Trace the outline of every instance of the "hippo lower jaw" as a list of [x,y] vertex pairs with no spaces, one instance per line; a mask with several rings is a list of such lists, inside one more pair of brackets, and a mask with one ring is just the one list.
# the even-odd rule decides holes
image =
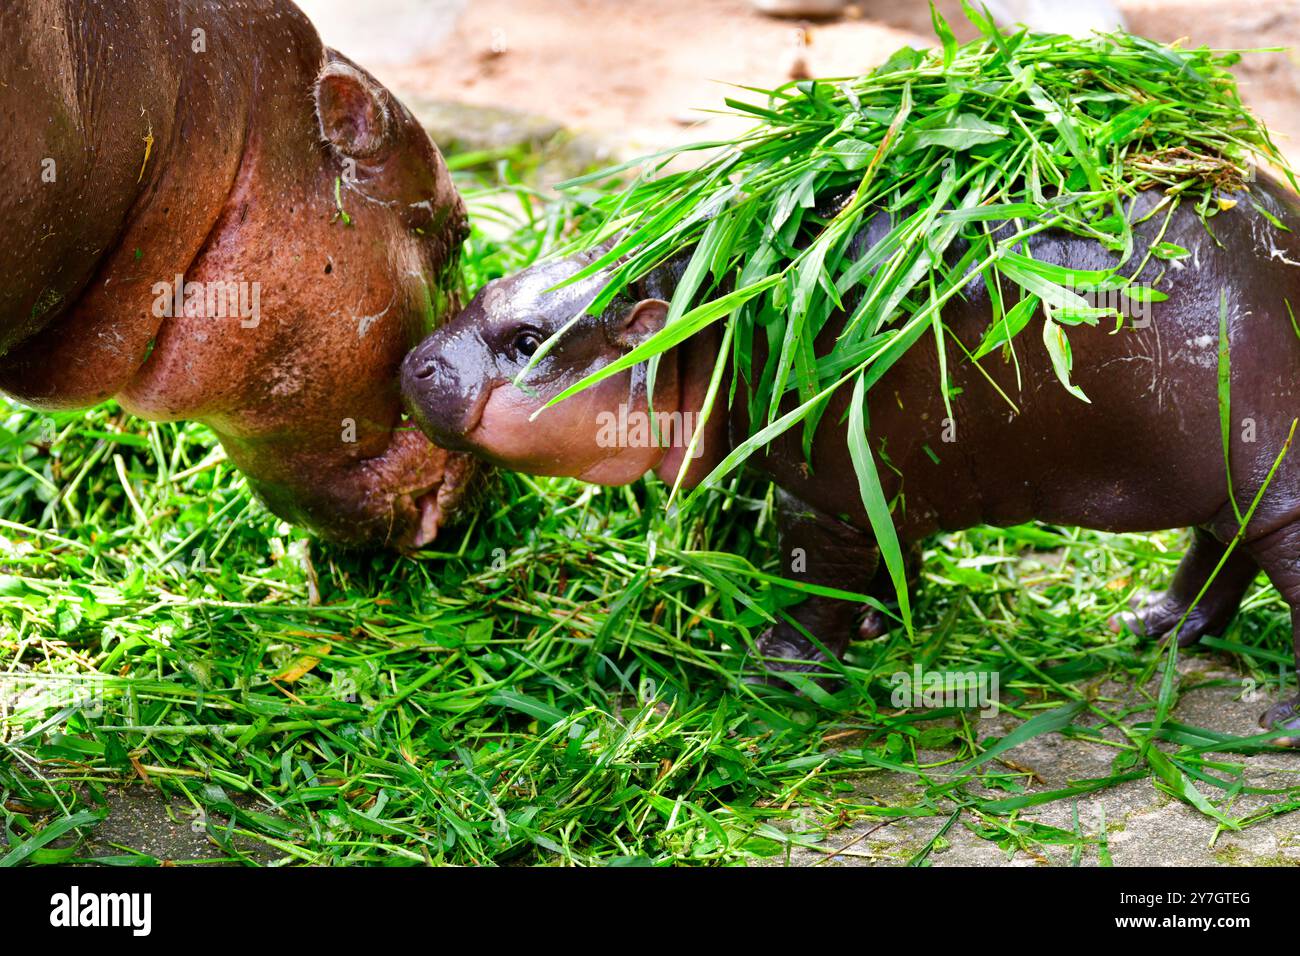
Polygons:
[[453,451],[471,454],[482,454],[482,420],[484,412],[494,393],[506,383],[501,383],[482,390],[482,394],[470,403],[465,415],[465,427],[463,433],[445,429],[433,431],[424,426],[423,419],[417,418],[426,434],[441,447]]
[[412,497],[412,502],[418,514],[418,521],[410,533],[394,543],[401,549],[418,549],[433,543],[441,527],[451,519],[464,499],[479,469],[475,459],[471,455],[460,453],[448,453],[442,477],[437,483]]
[[[356,543],[363,545],[380,539],[387,546],[404,552],[425,547],[435,541],[441,528],[453,519],[461,503],[475,486],[483,468],[472,455],[429,445],[417,431],[396,431],[390,451],[380,458],[362,461],[348,471],[353,480],[342,479],[333,482],[333,489],[344,501],[357,500],[362,503],[351,511]],[[334,540],[350,544],[345,531],[336,526],[318,528]]]
[[475,484],[475,477],[482,470],[472,456],[439,448],[413,428],[398,428],[377,455],[345,458],[339,448],[314,441],[243,438],[216,431],[232,462],[244,473],[252,490],[282,519],[305,526],[345,547],[366,547],[381,545],[405,551],[429,545]]

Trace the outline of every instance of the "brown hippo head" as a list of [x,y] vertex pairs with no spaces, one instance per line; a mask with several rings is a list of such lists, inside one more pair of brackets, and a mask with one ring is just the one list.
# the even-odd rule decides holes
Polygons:
[[[0,55],[0,108],[31,132],[9,157],[18,201],[6,200],[0,267],[16,278],[0,305],[0,388],[35,407],[77,407],[115,396],[132,413],[156,420],[194,418],[208,424],[272,511],[346,543],[414,546],[430,541],[470,475],[467,456],[447,454],[402,421],[397,369],[407,348],[457,307],[459,247],[466,233],[465,210],[439,153],[407,109],[370,75],[321,43],[310,23],[285,0],[256,0],[239,4],[136,0],[91,9],[89,23],[73,22],[60,4],[34,1],[0,13],[4,32],[18,43]],[[54,82],[69,70],[90,83]]]

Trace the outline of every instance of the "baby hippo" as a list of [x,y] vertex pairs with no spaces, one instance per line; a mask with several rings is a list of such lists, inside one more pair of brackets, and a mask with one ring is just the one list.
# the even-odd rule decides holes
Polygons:
[[[1280,592],[1300,626],[1300,462],[1287,440],[1300,409],[1300,341],[1286,306],[1300,307],[1300,200],[1276,182],[1262,176],[1237,203],[1204,224],[1188,202],[1175,211],[1162,238],[1192,251],[1181,269],[1153,258],[1138,279],[1158,282],[1167,299],[1143,305],[1140,319],[1071,327],[1074,382],[1089,398],[1084,402],[1061,386],[1035,326],[1016,340],[1014,352],[969,360],[993,321],[988,292],[978,279],[944,308],[953,413],[944,408],[936,347],[928,337],[909,349],[866,393],[868,437],[900,541],[912,552],[925,536],[984,523],[1005,526],[1035,520],[1126,533],[1192,527],[1191,545],[1168,590],[1124,619],[1129,628],[1154,640],[1177,633],[1183,644],[1223,631],[1260,569]],[[433,441],[512,469],[610,484],[627,483],[651,469],[671,481],[682,464],[720,344],[716,329],[699,332],[662,357],[655,381],[653,408],[660,428],[642,428],[648,409],[646,370],[637,365],[532,417],[553,395],[620,357],[663,327],[682,262],[671,262],[633,284],[600,315],[580,314],[609,277],[602,273],[555,288],[592,261],[581,254],[490,283],[456,318],[429,336],[403,362],[402,387],[412,416]],[[805,457],[798,426],[748,460],[779,486],[782,571],[792,578],[863,594],[888,593],[888,584],[864,508],[847,441],[850,387],[834,392]],[[760,638],[759,649],[774,669],[799,667],[843,652],[856,630],[858,604],[813,596]],[[698,482],[749,432],[749,383],[741,378],[728,408],[729,381],[687,462],[686,483]],[[1033,258],[1077,269],[1109,269],[1115,258],[1094,241],[1048,230],[1030,240]],[[1221,291],[1227,300],[1230,358],[1230,460],[1225,463],[1217,382]],[[1134,263],[1141,262],[1164,222],[1164,212],[1140,222],[1161,197],[1152,190],[1136,199]],[[1295,697],[1268,710],[1262,725],[1300,731],[1300,708]],[[886,234],[891,216],[877,211],[855,239],[858,256]],[[833,351],[845,315],[835,314],[815,343],[818,357]],[[574,320],[518,388],[513,382],[540,345]],[[770,343],[757,333],[750,367],[763,369]],[[1193,603],[1238,535],[1239,539],[1199,602]],[[1264,491],[1243,529],[1237,518]]]

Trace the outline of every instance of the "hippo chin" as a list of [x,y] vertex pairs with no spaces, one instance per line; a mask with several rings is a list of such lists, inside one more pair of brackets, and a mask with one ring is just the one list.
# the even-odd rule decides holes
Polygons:
[[57,0],[19,0],[0,9],[0,112],[23,133],[9,137],[0,162],[7,188],[0,200],[5,241],[0,246],[0,390],[44,410],[84,406],[116,396],[125,409],[152,420],[197,419],[209,425],[271,510],[347,544],[412,546],[427,542],[452,510],[473,469],[469,457],[440,450],[403,422],[396,373],[406,348],[456,307],[459,249],[466,231],[465,211],[438,151],[406,109],[370,75],[322,44],[308,20],[288,0],[248,0],[238,3],[126,0],[81,9]]
[[[1300,343],[1285,306],[1300,303],[1300,200],[1274,181],[1264,177],[1234,207],[1212,219],[1213,236],[1187,204],[1175,211],[1162,238],[1193,251],[1187,267],[1170,269],[1159,282],[1169,299],[1149,306],[1145,321],[1071,329],[1075,380],[1091,401],[1081,402],[1059,385],[1045,349],[1030,336],[1019,341],[1015,364],[995,353],[975,363],[948,348],[953,417],[943,407],[936,350],[923,344],[909,350],[867,393],[869,434],[888,501],[900,496],[894,524],[914,562],[924,536],[980,524],[1011,525],[1035,519],[1108,531],[1144,532],[1190,525],[1193,541],[1168,591],[1121,621],[1140,635],[1189,643],[1226,626],[1258,572],[1262,569],[1292,609],[1293,628],[1300,634],[1300,462],[1292,452],[1268,478],[1300,410]],[[585,264],[578,258],[491,283],[459,316],[425,340],[403,364],[403,390],[414,417],[433,438],[513,469],[618,481],[642,467],[674,474],[682,461],[680,422],[689,434],[718,345],[714,332],[696,334],[662,362],[654,404],[671,448],[609,444],[605,425],[620,404],[646,413],[644,372],[633,369],[529,419],[546,400],[661,327],[680,262],[646,278],[600,316],[581,317],[527,378],[528,393],[509,384],[538,343],[563,327],[608,276],[547,290]],[[846,439],[849,389],[839,390],[822,416],[807,461],[796,428],[749,461],[779,485],[782,554],[806,554],[804,581],[869,594],[891,593],[860,497]],[[774,669],[810,668],[827,655],[840,655],[855,633],[880,633],[885,620],[873,612],[858,626],[860,608],[848,602],[813,597],[760,639],[759,647]],[[1268,484],[1240,539],[1195,608],[1191,607],[1238,532],[1223,455],[1217,388],[1220,289],[1229,303],[1232,414],[1231,491],[1243,511]],[[700,480],[748,430],[748,382],[740,381],[728,414],[724,396],[688,467],[687,482]],[[1084,270],[1109,268],[1112,258],[1096,242],[1049,230],[1030,240],[1033,258]],[[988,291],[978,282],[944,309],[947,331],[973,352],[992,323]],[[1300,707],[1294,698],[1265,713],[1262,724],[1300,732]],[[857,236],[857,255],[886,235],[890,216],[879,212]],[[1135,263],[1156,238],[1163,215],[1135,226]],[[829,353],[845,320],[833,316],[817,341],[817,355]],[[1153,191],[1136,199],[1135,222],[1161,198]],[[758,336],[752,367],[761,369],[767,357],[765,336]],[[1276,229],[1254,202],[1292,230]],[[1140,278],[1153,280],[1159,265],[1150,265]]]

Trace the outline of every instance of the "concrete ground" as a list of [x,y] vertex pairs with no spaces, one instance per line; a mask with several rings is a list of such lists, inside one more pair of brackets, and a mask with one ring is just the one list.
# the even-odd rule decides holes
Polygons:
[[[1300,866],[1300,813],[1279,813],[1239,831],[1218,831],[1217,823],[1177,798],[1158,791],[1147,776],[1084,796],[1076,801],[1060,800],[1021,812],[1017,819],[1080,834],[1087,838],[1079,861],[1082,866],[1099,864],[1099,837],[1104,833],[1105,849],[1113,866],[1188,866],[1195,865]],[[790,865],[898,865],[921,853],[947,820],[933,817],[895,820],[866,819],[828,835],[823,850],[800,850],[791,855]],[[1241,701],[1240,677],[1214,655],[1198,654],[1179,665],[1185,686],[1203,684],[1184,693],[1170,720],[1192,726],[1239,735],[1251,733],[1268,700]],[[1110,746],[1071,739],[1055,733],[1042,735],[1002,754],[1003,767],[1023,773],[1028,793],[1056,791],[1078,781],[1109,776],[1116,750]],[[970,815],[962,815],[930,853],[927,860],[933,866],[1066,865],[1071,862],[1074,840],[1025,851],[1003,846],[975,834],[967,825],[978,825]],[[1300,756],[1280,751],[1247,757],[1231,754],[1209,755],[1209,759],[1246,766],[1241,780],[1245,787],[1291,791],[1280,795],[1244,794],[1225,809],[1235,819],[1263,813],[1270,805],[1295,801],[1300,795]],[[849,802],[905,806],[917,801],[924,787],[914,777],[883,773],[860,779]],[[1109,683],[1098,690],[1100,695],[1136,704],[1139,700],[1134,688]],[[999,735],[1015,728],[1015,723],[996,718],[979,724],[979,736]],[[1202,793],[1218,805],[1224,791],[1201,784]],[[952,754],[937,752],[926,755],[927,762],[938,763]],[[932,776],[936,783],[946,779],[941,769]],[[989,800],[1010,795],[988,791]]]
[[[234,863],[239,858],[223,849],[208,835],[204,820],[197,815],[193,807],[178,797],[166,799],[154,788],[139,784],[108,789],[104,795],[109,815],[96,826],[81,852],[88,859],[124,856],[129,851],[145,854],[165,862],[200,861],[215,863]],[[264,863],[274,860],[279,855],[264,844],[234,833],[229,843],[245,858]],[[235,803],[255,810],[266,810],[236,794]],[[231,824],[227,818],[211,820],[212,827],[223,830]]]

